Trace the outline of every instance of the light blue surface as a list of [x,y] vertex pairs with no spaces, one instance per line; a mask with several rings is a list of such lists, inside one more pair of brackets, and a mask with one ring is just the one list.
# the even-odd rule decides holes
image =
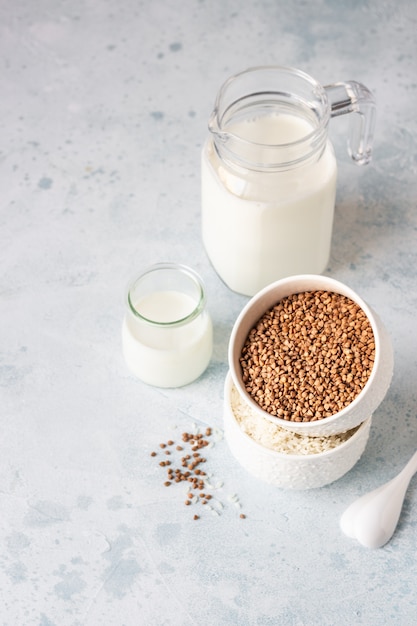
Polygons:
[[[10,626],[250,626],[412,625],[417,620],[417,482],[411,482],[398,530],[385,548],[372,551],[341,535],[339,517],[352,500],[395,475],[416,449],[417,172],[417,59],[415,3],[402,0],[380,2],[187,0],[183,1],[18,0],[0,4],[1,163],[0,240],[0,624]],[[347,119],[332,120],[331,132],[339,162],[339,183],[331,262],[326,273],[352,286],[378,313],[391,333],[395,351],[395,373],[390,391],[374,417],[369,443],[361,460],[342,480],[319,490],[294,493],[271,488],[255,480],[234,462],[223,439],[207,452],[207,469],[222,486],[215,494],[224,507],[220,516],[184,505],[184,486],[163,487],[164,472],[149,454],[162,440],[176,439],[194,424],[221,428],[223,384],[227,368],[227,342],[233,323],[247,298],[229,292],[214,273],[203,250],[200,235],[200,153],[215,95],[221,83],[231,74],[258,64],[292,65],[308,72],[324,84],[352,79],[365,83],[377,95],[378,117],[373,165],[360,169],[351,164],[346,153]],[[122,359],[120,337],[125,286],[134,271],[164,259],[189,264],[205,278],[215,331],[215,348],[211,366],[200,380],[180,390],[160,390],[143,385],[129,374]],[[234,493],[248,518],[240,520]]]

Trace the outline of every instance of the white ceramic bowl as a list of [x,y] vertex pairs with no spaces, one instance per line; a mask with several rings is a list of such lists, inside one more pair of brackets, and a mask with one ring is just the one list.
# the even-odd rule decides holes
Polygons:
[[[265,482],[281,488],[303,490],[322,487],[335,481],[343,476],[354,466],[361,456],[368,440],[372,417],[364,421],[350,438],[330,450],[314,454],[287,454],[265,447],[246,434],[236,419],[231,404],[231,396],[233,385],[233,381],[229,372],[226,379],[224,391],[224,426],[225,438],[232,454],[239,463],[252,475]],[[255,415],[260,420],[265,419],[261,416]],[[298,437],[293,432],[291,436]]]
[[[319,275],[297,275],[280,280],[264,288],[248,302],[239,315],[232,330],[229,345],[229,366],[233,381],[239,392],[249,405],[262,416],[286,429],[311,436],[325,436],[345,432],[359,425],[372,415],[385,396],[391,381],[393,370],[393,352],[390,338],[383,324],[374,311],[350,288],[337,280]],[[342,294],[357,303],[367,316],[372,327],[375,341],[375,360],[370,377],[363,389],[349,405],[334,415],[319,420],[308,422],[288,421],[274,416],[263,410],[254,400],[246,390],[242,378],[240,358],[243,347],[249,332],[264,313],[285,297],[298,292],[321,290]]]

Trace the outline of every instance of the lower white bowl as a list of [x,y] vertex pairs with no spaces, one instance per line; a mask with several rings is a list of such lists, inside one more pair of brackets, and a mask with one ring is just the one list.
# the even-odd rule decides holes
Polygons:
[[[273,424],[253,410],[241,396],[234,385],[231,375],[227,374],[224,390],[224,426],[225,438],[233,456],[247,471],[260,480],[278,487],[301,490],[321,487],[339,479],[353,467],[362,455],[368,441],[372,417],[369,417],[354,430],[342,435],[332,435],[328,437],[311,437],[294,433]],[[244,429],[252,421],[254,434],[248,434]],[[277,449],[265,446],[265,437],[272,446],[274,441]],[[304,453],[293,453],[296,448],[304,449]],[[275,443],[282,440],[281,434],[288,443]],[[263,434],[262,438],[263,444],[259,443],[260,439],[259,432]],[[242,427],[242,414],[247,416],[249,411],[249,418],[244,417]],[[324,450],[312,454],[311,450]]]

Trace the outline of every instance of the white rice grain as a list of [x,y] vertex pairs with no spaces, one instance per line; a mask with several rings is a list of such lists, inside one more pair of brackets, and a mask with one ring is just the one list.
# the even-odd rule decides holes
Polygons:
[[333,449],[351,437],[356,431],[358,427],[350,430],[344,433],[323,437],[313,437],[292,432],[279,426],[274,424],[269,420],[256,413],[252,409],[240,396],[234,384],[231,390],[231,408],[237,422],[245,433],[255,441],[262,446],[276,451],[280,453],[291,455],[303,455],[318,454]]

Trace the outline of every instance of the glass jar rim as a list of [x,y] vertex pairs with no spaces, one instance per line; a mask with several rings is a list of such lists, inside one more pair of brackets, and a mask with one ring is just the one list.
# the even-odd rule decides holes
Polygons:
[[[296,143],[303,142],[313,137],[324,128],[326,128],[331,116],[330,106],[325,88],[315,79],[310,75],[302,70],[290,66],[272,65],[262,65],[248,68],[231,76],[224,81],[217,93],[213,115],[216,119],[219,129],[221,129],[223,116],[219,117],[220,103],[227,89],[231,84],[244,77],[255,73],[276,71],[285,74],[295,76],[303,80],[311,86],[316,96],[323,102],[324,108],[324,113],[317,127],[310,133],[300,139],[291,142],[275,144],[277,147],[284,147]],[[269,89],[269,93],[279,93],[278,90]],[[259,145],[273,146],[274,144],[263,144],[260,141]]]
[[[150,326],[164,328],[170,328],[179,327],[189,323],[200,315],[205,308],[206,300],[205,286],[201,277],[195,270],[183,264],[171,262],[160,262],[147,267],[133,278],[129,281],[126,291],[125,299],[128,309],[133,315],[137,319]],[[194,308],[185,316],[175,320],[163,322],[151,319],[141,314],[134,305],[131,295],[134,287],[148,276],[155,272],[160,271],[175,271],[188,277],[197,289],[198,297]]]
[[[210,117],[208,127],[213,136],[216,148],[229,152],[227,145],[232,144],[230,152],[236,160],[247,167],[250,165],[250,159],[239,157],[238,152],[243,149],[243,153],[253,145],[263,149],[266,154],[271,154],[271,162],[259,163],[253,163],[253,166],[270,169],[285,169],[304,162],[313,154],[322,149],[327,138],[327,129],[331,114],[331,110],[326,90],[319,82],[304,71],[289,66],[273,65],[264,65],[251,67],[231,76],[223,82],[217,94],[213,111]],[[228,92],[237,82],[253,75],[272,72],[280,73],[285,77],[298,80],[309,88],[321,107],[313,107],[311,101],[298,97],[299,105],[305,104],[316,116],[317,123],[312,130],[303,136],[290,142],[274,143],[267,143],[250,140],[240,136],[224,127],[227,116],[232,110],[234,106],[248,98],[267,95],[289,97],[292,93],[279,89],[280,85],[248,91],[244,96],[233,96],[229,103],[223,104]],[[280,153],[284,156],[289,148],[299,152],[298,156],[293,157],[289,161],[281,160]]]

